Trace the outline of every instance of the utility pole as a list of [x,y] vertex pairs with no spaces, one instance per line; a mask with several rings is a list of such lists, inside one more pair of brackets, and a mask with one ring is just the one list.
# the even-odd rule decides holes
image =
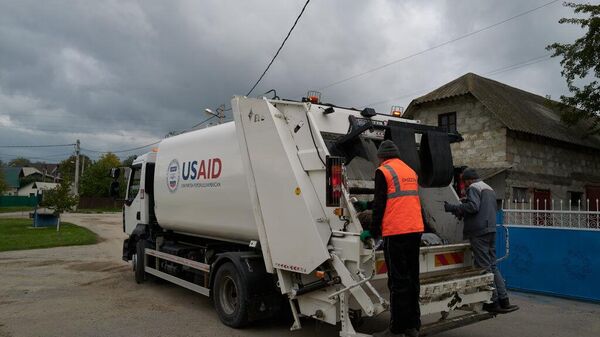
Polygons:
[[79,159],[80,153],[80,141],[81,140],[77,139],[75,147],[76,158],[75,159],[75,172],[74,189],[74,193],[77,197],[79,195],[78,191],[79,179],[79,167],[80,157]]
[[221,105],[216,109],[216,113],[214,112],[210,109],[205,109],[205,112],[210,115],[217,117],[219,120],[218,124],[222,124],[225,118],[225,113],[224,115],[225,109],[225,104]]
[[216,109],[217,111],[217,115],[219,120],[219,124],[222,124],[225,118],[225,113],[224,115],[225,108],[225,104],[221,105]]

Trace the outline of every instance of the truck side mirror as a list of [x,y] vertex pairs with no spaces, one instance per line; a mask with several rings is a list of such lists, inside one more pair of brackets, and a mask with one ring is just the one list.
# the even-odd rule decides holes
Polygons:
[[120,186],[119,182],[115,180],[116,181],[111,182],[111,184],[109,190],[109,195],[114,198],[118,198],[119,196],[120,190]]
[[115,180],[119,178],[121,170],[119,169],[121,168],[111,168],[110,173],[109,175]]

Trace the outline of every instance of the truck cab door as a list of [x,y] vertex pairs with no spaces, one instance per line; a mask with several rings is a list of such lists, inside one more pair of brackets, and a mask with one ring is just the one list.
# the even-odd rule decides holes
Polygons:
[[143,184],[142,173],[143,165],[140,164],[132,166],[128,181],[124,207],[124,230],[127,234],[131,234],[139,222],[141,224],[141,218],[143,189],[142,182]]

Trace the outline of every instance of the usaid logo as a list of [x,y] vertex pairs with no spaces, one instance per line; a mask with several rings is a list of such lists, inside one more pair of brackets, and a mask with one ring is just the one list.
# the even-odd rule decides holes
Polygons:
[[167,171],[167,185],[168,189],[172,192],[176,191],[178,186],[180,174],[180,168],[179,163],[177,159],[173,159],[168,166]]

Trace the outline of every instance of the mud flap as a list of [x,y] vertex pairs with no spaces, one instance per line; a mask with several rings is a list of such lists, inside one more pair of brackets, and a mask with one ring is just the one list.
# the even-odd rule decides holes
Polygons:
[[389,128],[386,130],[385,139],[391,139],[400,151],[400,159],[404,162],[416,172],[419,177],[421,174],[421,161],[417,149],[414,130],[404,127],[400,123],[393,121],[389,121],[388,124]]
[[447,134],[443,132],[433,131],[428,131],[422,135],[419,153],[421,165],[421,173],[419,176],[419,184],[424,187],[442,187],[447,186],[451,183],[453,176],[453,163],[449,139]]

